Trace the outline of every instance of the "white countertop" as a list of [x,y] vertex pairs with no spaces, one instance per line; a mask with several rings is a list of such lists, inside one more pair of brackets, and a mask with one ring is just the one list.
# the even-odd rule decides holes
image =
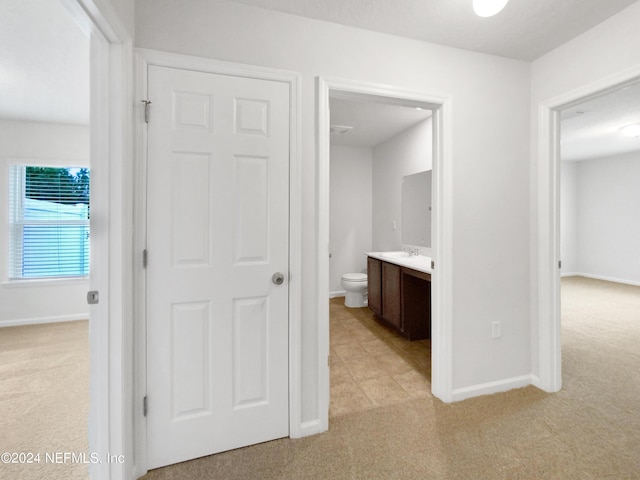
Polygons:
[[402,256],[400,252],[367,252],[366,255],[376,259],[402,266],[426,273],[430,274],[432,273],[431,264],[431,257],[418,255]]

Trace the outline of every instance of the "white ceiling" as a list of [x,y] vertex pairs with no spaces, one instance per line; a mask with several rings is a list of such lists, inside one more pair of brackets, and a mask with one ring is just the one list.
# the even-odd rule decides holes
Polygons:
[[331,144],[356,147],[375,147],[410,127],[431,116],[432,112],[428,110],[418,110],[414,107],[399,106],[379,103],[364,99],[352,99],[330,98],[330,125],[350,126],[354,129],[342,135],[332,133],[330,137]]
[[[510,0],[504,10],[494,17],[480,18],[474,14],[471,0],[232,0],[240,3],[306,17],[490,54],[531,61],[547,53],[619,12],[638,0]],[[579,160],[640,149],[640,141],[619,136],[618,126],[639,121],[637,117],[640,110],[640,93],[636,88],[588,101],[584,106],[574,107],[585,111],[584,115],[566,120],[562,123],[562,149],[563,159]],[[331,124],[355,126],[351,133],[341,136],[331,135],[331,143],[358,146],[373,146],[408,127],[411,122],[410,117],[398,118],[388,113],[389,105],[359,103],[355,105],[347,101],[331,99]],[[396,107],[396,113],[401,117],[402,107]],[[385,139],[385,130],[390,133]]]
[[[505,10],[493,18],[481,19],[473,14],[470,0],[235,0],[237,2],[458,47],[522,59],[532,59],[554,48],[631,4],[633,0],[510,0]],[[89,41],[58,0],[0,0],[0,118],[87,125],[89,119]],[[565,159],[582,159],[640,149],[639,140],[619,137],[618,126],[639,121],[640,87],[636,87],[591,100],[571,109],[585,111],[578,117],[568,111],[563,116],[574,116],[563,121],[562,152]],[[332,98],[331,105],[332,123],[354,125],[354,132],[339,138],[332,136],[332,143],[371,146],[380,143],[417,122],[430,111]]]
[[[565,109],[561,113],[561,158],[566,161],[577,161],[626,153],[640,151],[640,138],[622,136],[620,128],[626,125],[640,123],[640,81]],[[344,135],[331,134],[331,144],[358,147],[374,147],[421,121],[431,116],[431,110],[417,110],[411,107],[390,105],[376,102],[365,97],[358,99],[350,99],[330,97],[330,115],[331,125],[349,126],[354,128]]]
[[89,124],[89,41],[58,0],[0,0],[0,118],[6,119],[74,124]]
[[500,14],[489,18],[480,18],[473,12],[471,0],[233,0],[241,3],[307,17],[464,49],[524,60],[533,60],[559,46],[633,4],[637,0],[511,0]]
[[626,153],[640,150],[640,137],[627,137],[621,134],[620,128],[630,124],[640,123],[640,82],[614,90],[609,93],[586,101],[563,110],[561,114],[561,160],[574,161]]

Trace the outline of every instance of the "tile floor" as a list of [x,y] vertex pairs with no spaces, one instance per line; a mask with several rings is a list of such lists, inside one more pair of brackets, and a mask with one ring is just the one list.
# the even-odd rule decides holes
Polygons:
[[408,341],[376,320],[368,308],[348,308],[344,306],[344,297],[330,299],[330,384],[331,388],[330,409],[330,417],[405,401],[414,398],[431,396],[431,340]]

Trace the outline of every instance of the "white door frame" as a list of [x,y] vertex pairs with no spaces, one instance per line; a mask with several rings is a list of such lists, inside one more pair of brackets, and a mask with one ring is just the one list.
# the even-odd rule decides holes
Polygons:
[[[90,357],[89,453],[98,455],[101,462],[90,464],[90,474],[93,479],[129,479],[135,469],[132,439],[125,420],[131,415],[130,403],[132,378],[131,373],[132,359],[125,345],[125,338],[130,338],[132,291],[130,281],[131,245],[124,240],[132,237],[131,222],[132,211],[126,208],[131,205],[132,147],[130,99],[132,87],[132,46],[131,37],[120,21],[108,0],[59,0],[90,39],[91,86],[90,91],[91,115],[90,126],[92,183],[91,200],[92,216],[91,267],[90,286],[100,292],[100,304],[91,306],[89,327]],[[106,460],[109,453],[115,461],[111,463]]]
[[537,300],[537,329],[532,332],[538,345],[533,364],[537,369],[537,375],[534,375],[534,385],[548,392],[558,392],[562,386],[561,363],[561,317],[560,272],[559,263],[561,259],[560,244],[560,110],[601,95],[630,83],[637,82],[640,77],[640,66],[625,71],[586,85],[539,103],[538,108],[538,149],[537,192],[537,263],[532,270],[536,274]]
[[[135,101],[138,106],[138,113],[136,117],[136,177],[134,246],[135,250],[134,276],[136,296],[136,310],[135,357],[135,386],[134,405],[142,405],[146,390],[146,280],[142,260],[142,253],[146,246],[146,206],[147,132],[142,101],[147,99],[147,68],[151,65],[209,73],[283,82],[290,85],[290,136],[289,255],[289,427],[290,438],[302,437],[301,410],[301,292],[301,181],[299,133],[300,129],[300,73],[228,62],[146,49],[136,49],[136,90]],[[138,474],[143,475],[146,470],[146,421],[141,408],[134,408],[134,430],[139,461],[144,468]],[[153,121],[153,102],[150,106],[150,121]]]
[[453,175],[452,152],[452,100],[450,96],[425,92],[418,92],[392,86],[327,77],[318,77],[318,210],[317,226],[318,236],[318,279],[317,308],[319,315],[318,359],[320,384],[320,424],[328,429],[329,391],[329,371],[327,359],[329,354],[329,235],[330,147],[330,129],[329,94],[335,91],[345,95],[375,97],[387,103],[412,106],[418,105],[433,109],[433,211],[434,233],[432,245],[435,265],[432,276],[432,393],[444,402],[453,402],[452,355],[453,333],[452,322],[453,260],[452,227],[453,196],[452,183]]

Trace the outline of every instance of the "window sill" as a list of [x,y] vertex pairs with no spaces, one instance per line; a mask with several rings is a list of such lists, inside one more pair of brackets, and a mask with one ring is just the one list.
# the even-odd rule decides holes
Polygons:
[[36,287],[59,286],[65,286],[82,285],[88,283],[89,277],[74,277],[72,278],[61,278],[39,279],[17,280],[10,280],[2,282],[2,287],[9,288],[23,288]]

